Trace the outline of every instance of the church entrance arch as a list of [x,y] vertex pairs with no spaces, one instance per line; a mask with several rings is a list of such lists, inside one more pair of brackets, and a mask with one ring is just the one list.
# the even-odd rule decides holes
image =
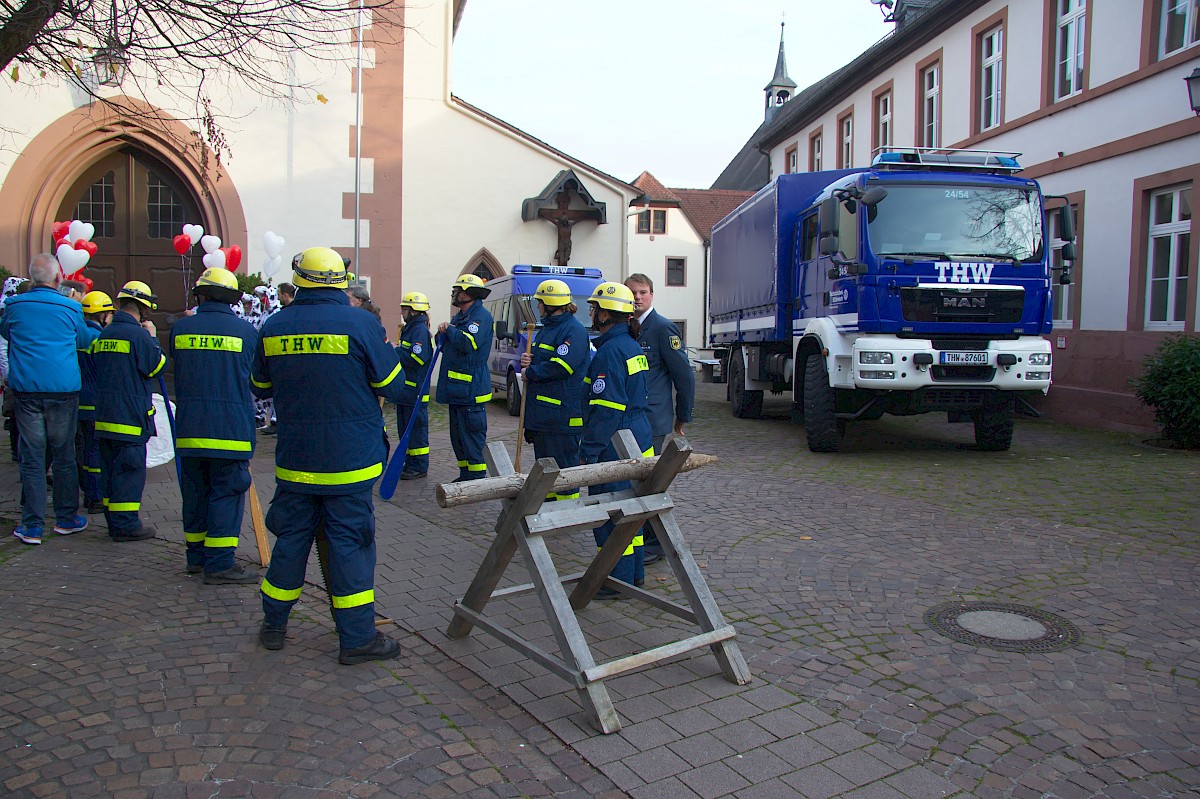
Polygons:
[[507,274],[507,270],[502,266],[498,260],[485,246],[474,254],[467,262],[465,267],[461,270],[459,274],[474,274],[486,282]]

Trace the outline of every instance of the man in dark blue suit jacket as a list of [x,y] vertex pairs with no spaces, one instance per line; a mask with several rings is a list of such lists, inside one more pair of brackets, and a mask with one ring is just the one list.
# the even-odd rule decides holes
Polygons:
[[[671,431],[682,436],[685,424],[691,421],[695,398],[695,386],[694,375],[678,329],[673,322],[655,311],[653,307],[654,290],[651,277],[635,272],[624,283],[634,294],[636,311],[641,327],[640,343],[648,361],[649,417],[655,453],[661,454],[665,437]],[[662,550],[653,531],[646,529],[644,553],[648,564],[661,558]]]

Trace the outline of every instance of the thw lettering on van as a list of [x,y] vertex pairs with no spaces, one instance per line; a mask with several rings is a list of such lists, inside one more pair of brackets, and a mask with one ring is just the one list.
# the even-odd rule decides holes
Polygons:
[[963,262],[961,263],[939,262],[933,265],[938,270],[939,282],[962,283],[989,283],[995,264]]

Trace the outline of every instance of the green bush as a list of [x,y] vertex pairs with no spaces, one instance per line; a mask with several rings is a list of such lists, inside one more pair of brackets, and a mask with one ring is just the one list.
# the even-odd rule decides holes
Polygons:
[[4,266],[0,264],[0,283],[14,275]]
[[260,274],[256,273],[255,274],[235,273],[238,283],[239,289],[244,293],[253,294],[256,287],[262,285],[266,285]]
[[1168,337],[1153,354],[1145,359],[1143,373],[1131,381],[1136,395],[1142,403],[1153,409],[1156,421],[1166,439],[1174,445],[1188,449],[1200,449],[1200,337],[1177,334]]

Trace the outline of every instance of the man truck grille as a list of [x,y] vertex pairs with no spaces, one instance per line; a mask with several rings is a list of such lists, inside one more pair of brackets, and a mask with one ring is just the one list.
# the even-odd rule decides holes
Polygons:
[[975,288],[961,290],[918,286],[901,288],[901,309],[904,320],[912,322],[1002,323],[1009,324],[1020,323],[1024,304],[1024,290]]

